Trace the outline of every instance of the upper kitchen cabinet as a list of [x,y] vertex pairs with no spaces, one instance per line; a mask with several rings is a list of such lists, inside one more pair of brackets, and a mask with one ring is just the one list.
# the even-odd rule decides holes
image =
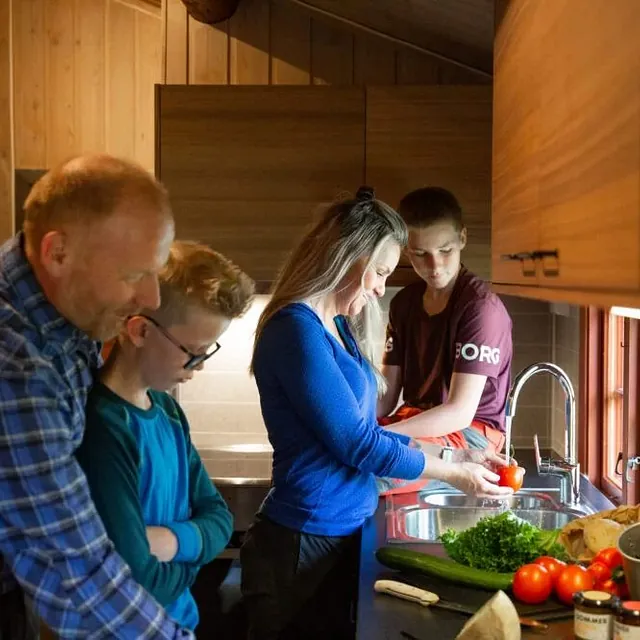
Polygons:
[[[469,234],[468,244],[464,254],[464,263],[478,275],[489,279],[490,267],[491,142],[491,86],[407,86],[403,87],[368,87],[367,92],[366,131],[366,182],[375,187],[378,197],[396,207],[403,195],[414,189],[425,186],[440,186],[451,190],[460,200]],[[405,284],[416,278],[407,260],[403,258],[390,283]]]
[[273,281],[287,254],[317,212],[320,203],[327,203],[346,192],[353,193],[364,180],[364,91],[356,87],[232,86],[203,86],[160,86],[157,90],[157,173],[169,190],[175,215],[177,237],[207,242],[236,262],[256,280],[265,284]]
[[495,43],[493,148],[492,279],[502,291],[543,298],[604,305],[640,303],[640,37],[640,3],[636,0],[513,0],[497,3],[502,9],[498,17]]

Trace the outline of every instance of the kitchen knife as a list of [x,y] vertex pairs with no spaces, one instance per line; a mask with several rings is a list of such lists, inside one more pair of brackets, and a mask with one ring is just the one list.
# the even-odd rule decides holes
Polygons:
[[[472,615],[468,608],[463,605],[451,602],[441,600],[437,594],[405,583],[393,580],[377,580],[374,584],[374,590],[378,593],[382,593],[394,596],[403,599],[421,604],[423,606],[431,606],[468,615]],[[523,626],[540,630],[545,630],[549,626],[535,619],[520,617],[520,624]]]

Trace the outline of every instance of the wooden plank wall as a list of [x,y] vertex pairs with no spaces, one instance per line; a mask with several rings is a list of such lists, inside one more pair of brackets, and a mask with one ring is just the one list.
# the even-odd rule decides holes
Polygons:
[[13,178],[14,174],[13,163],[12,117],[12,75],[11,52],[12,48],[11,31],[11,0],[0,0],[0,244],[13,234]]
[[13,0],[15,151],[16,169],[47,168],[68,157],[81,152],[104,151],[136,159],[150,170],[154,168],[154,84],[162,79],[162,16],[160,8],[139,0]]
[[236,13],[229,21],[213,26],[203,25],[189,17],[181,0],[165,0],[166,20],[166,82],[170,84],[375,84],[379,85],[406,84],[482,84],[491,82],[484,74],[477,74],[457,65],[356,29],[350,29],[342,24],[317,18],[288,0],[242,0]]
[[147,0],[0,0],[13,10],[13,27],[15,167],[19,169],[45,169],[74,154],[87,151],[103,151],[134,158],[152,171],[154,167],[154,83],[195,84],[463,84],[488,82],[485,76],[405,47],[398,47],[386,40],[313,16],[287,0],[242,0],[235,16],[214,28],[189,18],[181,0],[165,0],[162,9]]

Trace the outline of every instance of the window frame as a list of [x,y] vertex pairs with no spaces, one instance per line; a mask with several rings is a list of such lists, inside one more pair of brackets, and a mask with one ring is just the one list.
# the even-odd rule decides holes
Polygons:
[[[579,458],[582,470],[593,484],[610,497],[614,502],[635,504],[640,502],[640,470],[632,474],[632,482],[627,482],[623,467],[621,486],[618,486],[607,477],[605,461],[607,453],[605,443],[610,426],[608,419],[607,393],[610,389],[607,364],[608,350],[609,317],[617,320],[617,316],[611,316],[609,311],[586,307],[581,310],[581,354],[580,375]],[[621,449],[624,461],[631,455],[640,454],[637,448],[640,444],[637,432],[640,415],[640,394],[637,387],[640,382],[640,322],[626,317],[623,321],[624,331],[624,370],[628,372],[624,387],[622,415],[622,444]]]

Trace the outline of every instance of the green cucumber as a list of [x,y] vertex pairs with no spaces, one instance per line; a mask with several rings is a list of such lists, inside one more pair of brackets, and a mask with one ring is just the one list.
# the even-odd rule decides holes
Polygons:
[[514,573],[498,573],[465,566],[452,560],[393,546],[386,546],[377,550],[376,555],[378,562],[390,568],[415,572],[470,586],[492,590],[507,590],[512,587]]

